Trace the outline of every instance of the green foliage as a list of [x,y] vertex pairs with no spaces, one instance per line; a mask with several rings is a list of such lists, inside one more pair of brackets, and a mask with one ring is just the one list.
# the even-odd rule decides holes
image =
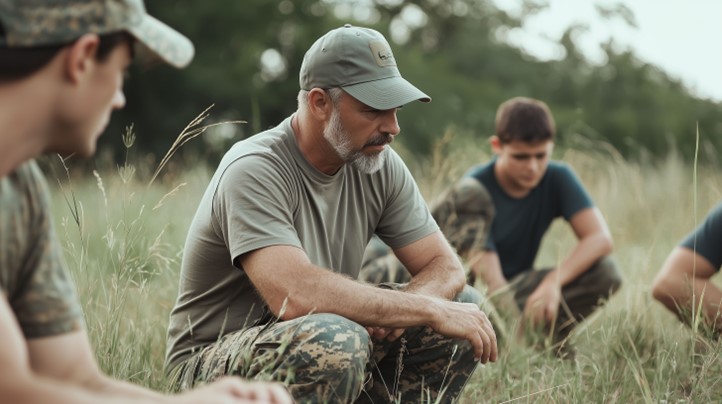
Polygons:
[[[205,106],[216,104],[215,115],[222,120],[245,120],[249,124],[211,133],[188,149],[214,163],[230,144],[276,124],[294,111],[300,65],[305,51],[324,32],[347,22],[374,27],[392,39],[392,27],[406,29],[408,40],[392,45],[403,75],[435,99],[430,105],[410,104],[399,115],[402,133],[398,140],[414,154],[429,155],[439,135],[450,129],[474,142],[484,142],[492,132],[496,107],[507,98],[522,95],[547,100],[557,120],[560,144],[577,135],[609,142],[626,157],[637,158],[645,154],[663,158],[673,149],[686,159],[692,158],[691,141],[697,121],[707,141],[710,155],[722,148],[722,125],[718,121],[721,104],[696,98],[679,82],[629,52],[616,50],[613,43],[604,46],[608,61],[598,66],[587,61],[576,47],[575,37],[584,27],[570,26],[559,42],[566,56],[560,61],[539,61],[504,42],[504,36],[541,7],[527,1],[524,14],[516,19],[499,10],[488,0],[376,0],[372,3],[355,0],[305,0],[222,2],[172,1],[147,3],[150,12],[192,38],[197,48],[195,61],[182,72],[162,66],[142,73],[134,71],[126,86],[128,106],[116,115],[102,144],[123,151],[116,134],[132,122],[144,136],[138,139],[140,149],[159,155],[167,149],[175,132]],[[630,10],[622,5],[597,8],[602,17],[620,19],[633,27],[636,22]],[[281,60],[278,71],[263,70],[262,55],[268,51]],[[422,24],[409,21],[405,15],[414,9],[426,16]],[[354,13],[362,8],[369,13]]]

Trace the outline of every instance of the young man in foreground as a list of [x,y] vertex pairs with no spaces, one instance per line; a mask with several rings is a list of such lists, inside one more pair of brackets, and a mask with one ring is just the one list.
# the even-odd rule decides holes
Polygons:
[[712,283],[712,276],[719,272],[722,262],[722,204],[718,204],[708,215],[703,223],[680,243],[670,254],[663,265],[653,284],[653,296],[687,324],[694,324],[697,314],[701,320],[702,331],[717,339],[722,329],[722,290]]
[[[295,399],[302,402],[413,402],[455,399],[479,362],[496,361],[496,338],[490,323],[478,306],[479,294],[466,286],[463,268],[434,222],[412,178],[399,156],[388,145],[400,133],[396,113],[401,106],[416,100],[429,101],[428,96],[401,77],[388,42],[378,31],[347,25],[324,34],[306,53],[301,68],[297,111],[278,126],[234,145],[222,160],[200,204],[190,228],[183,257],[179,297],[170,319],[167,367],[183,388],[226,374],[252,375],[269,371],[276,380],[286,380]],[[408,285],[386,285],[382,288],[356,281],[365,247],[374,233],[387,242],[413,275]]]
[[181,68],[192,60],[193,47],[188,39],[146,14],[141,0],[64,0],[0,0],[0,342],[0,402],[5,403],[193,403],[291,402],[287,394],[279,385],[248,383],[230,378],[184,395],[169,397],[105,376],[98,368],[84,328],[82,312],[63,258],[50,216],[48,187],[33,158],[48,152],[89,156],[95,151],[97,137],[103,132],[112,111],[124,106],[123,76],[133,56],[131,45],[136,44],[140,57],[157,58]]

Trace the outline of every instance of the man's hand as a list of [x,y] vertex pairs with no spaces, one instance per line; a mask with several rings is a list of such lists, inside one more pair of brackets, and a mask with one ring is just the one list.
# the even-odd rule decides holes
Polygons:
[[214,383],[175,397],[167,401],[179,404],[192,403],[231,404],[292,404],[293,400],[283,386],[277,383],[241,381],[243,380],[233,377],[225,377]]
[[438,306],[439,312],[438,317],[430,325],[432,329],[439,333],[448,337],[468,340],[471,344],[474,350],[476,359],[482,363],[493,362],[497,361],[497,338],[490,321],[484,312],[480,310],[477,305],[470,303],[463,303],[447,301],[439,299],[433,299]]
[[544,280],[540,284],[528,298],[523,313],[525,322],[530,323],[535,326],[550,324],[556,320],[557,315],[561,301],[561,289],[557,282]]

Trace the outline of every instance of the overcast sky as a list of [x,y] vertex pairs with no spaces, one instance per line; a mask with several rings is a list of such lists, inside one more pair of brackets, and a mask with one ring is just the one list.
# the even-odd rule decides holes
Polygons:
[[[606,42],[611,36],[620,46],[632,48],[640,59],[655,64],[672,76],[681,79],[694,94],[722,102],[722,0],[627,0],[621,2],[633,11],[638,28],[631,28],[621,19],[603,20],[595,9],[594,4],[609,5],[620,3],[620,0],[548,0],[550,8],[528,19],[522,30],[508,33],[508,40],[542,59],[560,58],[564,52],[549,39],[559,40],[566,27],[578,23],[587,25],[591,28],[580,35],[578,43],[586,55],[594,62],[602,63],[604,58],[599,44]],[[520,9],[521,0],[492,0],[501,8],[514,14]]]

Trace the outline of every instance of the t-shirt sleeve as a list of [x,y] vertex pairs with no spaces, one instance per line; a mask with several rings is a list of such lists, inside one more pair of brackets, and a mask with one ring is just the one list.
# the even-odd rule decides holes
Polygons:
[[718,271],[722,265],[722,203],[719,203],[716,207],[711,210],[703,222],[679,244],[681,246],[694,251],[709,261]]
[[559,199],[560,213],[568,222],[577,213],[584,209],[589,208],[594,206],[593,201],[583,186],[580,180],[571,168],[564,164],[561,164],[556,174],[557,185],[559,188]]
[[439,229],[410,172],[401,159],[395,152],[391,152],[387,161],[389,177],[387,183],[388,188],[386,202],[380,221],[376,229],[376,234],[391,248],[396,249],[406,246],[431,234]]
[[37,338],[63,334],[81,329],[83,325],[82,312],[71,277],[64,262],[62,249],[55,233],[49,206],[49,189],[38,167],[32,162],[28,168],[28,177],[20,180],[20,191],[17,196],[23,200],[12,218],[3,217],[3,230],[9,230],[8,236],[15,239],[13,243],[2,243],[2,254],[11,259],[8,267],[15,273],[10,277],[12,285],[4,285],[10,305],[26,338]]
[[273,245],[290,245],[302,248],[301,243],[293,224],[293,205],[296,194],[292,192],[288,177],[281,174],[269,157],[254,154],[242,157],[231,163],[221,175],[213,200],[213,221],[217,231],[221,232],[231,254],[230,258],[235,264],[235,259],[241,255],[257,249]]

